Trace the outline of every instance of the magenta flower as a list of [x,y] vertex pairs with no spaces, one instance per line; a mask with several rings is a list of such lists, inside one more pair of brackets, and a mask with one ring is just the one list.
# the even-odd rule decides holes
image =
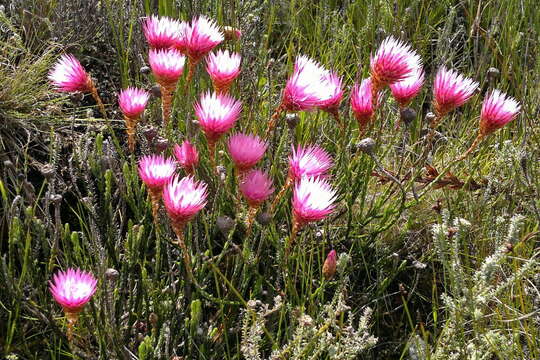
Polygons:
[[153,73],[160,85],[169,84],[175,84],[181,76],[184,68],[185,58],[178,50],[174,49],[155,50],[151,49],[149,53],[149,62]]
[[295,184],[292,204],[295,221],[298,225],[296,226],[302,226],[310,222],[320,221],[332,212],[335,206],[334,203],[336,199],[336,192],[332,189],[330,185],[326,180],[319,178],[309,178],[305,177]]
[[461,106],[469,100],[474,94],[478,87],[478,83],[457,73],[442,66],[438,71],[435,78],[433,91],[435,111],[440,118],[456,108]]
[[207,59],[207,71],[213,83],[216,92],[228,92],[228,90],[233,81],[237,78],[240,72],[240,68],[241,56],[237,53],[229,53],[229,50],[221,51],[221,50],[216,53],[210,53]]
[[249,170],[262,158],[268,146],[268,144],[255,135],[249,135],[238,133],[230,137],[228,143],[228,150],[237,169],[242,172]]
[[224,40],[224,36],[216,24],[215,21],[211,20],[204,16],[200,16],[191,20],[191,24],[186,27],[185,33],[186,51],[189,58],[193,65],[197,63],[205,56]]
[[91,273],[76,269],[68,268],[66,272],[60,271],[53,275],[53,279],[49,283],[50,290],[56,302],[60,304],[66,313],[67,314],[73,314],[76,321],[76,315],[80,312],[96,291],[97,281]]
[[137,118],[141,115],[145,108],[149,99],[149,93],[146,91],[138,88],[128,87],[120,92],[118,96],[118,100],[120,108],[122,112],[126,117],[131,118]]
[[424,79],[424,73],[422,69],[418,68],[413,71],[407,78],[396,83],[390,84],[390,88],[393,96],[398,104],[402,107],[407,107],[413,99],[417,96],[421,89],[423,85]]
[[332,167],[332,158],[326,151],[317,145],[311,145],[304,147],[298,145],[296,149],[292,146],[292,153],[289,157],[289,176],[294,180],[298,180],[304,177],[318,177],[324,175]]
[[372,81],[375,91],[382,89],[383,87],[403,80],[409,76],[414,69],[420,68],[421,64],[421,60],[419,56],[415,51],[411,49],[411,46],[403,42],[392,37],[387,37],[381,44],[375,55],[370,58],[370,71]]
[[309,111],[316,107],[324,104],[324,102],[331,98],[332,92],[330,87],[327,82],[328,72],[317,62],[303,55],[297,57],[294,66],[293,74],[288,79],[283,93],[282,106],[286,111]]
[[177,176],[174,176],[163,189],[163,200],[168,214],[174,226],[183,226],[193,218],[206,204],[207,192],[207,188],[205,183],[196,181],[191,176],[185,177],[180,180]]
[[182,167],[185,168],[188,173],[192,173],[197,165],[199,160],[199,156],[196,147],[186,140],[180,145],[175,145],[174,150],[174,154],[177,160]]
[[373,116],[375,111],[374,106],[372,99],[373,90],[371,78],[367,78],[362,81],[359,85],[355,84],[352,90],[351,95],[350,101],[352,110],[357,121],[361,131],[365,130]]
[[242,193],[248,203],[252,207],[257,207],[263,202],[274,192],[274,188],[271,180],[267,173],[260,170],[251,170],[242,180],[239,186]]
[[233,127],[239,116],[242,108],[241,102],[226,94],[219,94],[207,92],[201,96],[200,101],[194,105],[195,110],[195,114],[209,142],[210,143],[214,143],[225,133],[231,128]]
[[338,109],[343,97],[342,80],[335,72],[328,72],[322,77],[325,79],[325,83],[327,87],[329,97],[323,100],[319,107],[320,109],[328,112],[333,114],[337,113]]
[[153,49],[167,49],[176,46],[181,40],[183,30],[186,23],[167,17],[150,16],[145,19],[143,23],[143,31],[149,46]]
[[484,136],[486,136],[501,128],[516,117],[520,110],[520,104],[514,98],[510,97],[498,90],[494,90],[486,96],[483,102],[480,118],[480,133]]
[[87,74],[80,62],[71,54],[64,54],[56,63],[50,72],[48,77],[51,82],[59,92],[91,92],[92,82],[91,77]]
[[176,167],[175,162],[171,159],[165,158],[161,155],[152,155],[148,156],[143,156],[139,162],[139,175],[143,181],[150,190],[159,191],[159,194],[166,183],[167,184],[174,174]]

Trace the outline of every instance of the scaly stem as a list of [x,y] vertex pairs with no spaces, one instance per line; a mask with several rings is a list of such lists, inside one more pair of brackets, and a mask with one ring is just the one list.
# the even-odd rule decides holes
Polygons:
[[208,142],[209,158],[209,159],[212,169],[213,172],[217,172],[217,168],[216,164],[215,155],[216,141],[214,140],[210,140],[209,138]]
[[293,177],[290,175],[288,175],[286,182],[274,199],[271,205],[270,209],[270,213],[273,214],[276,207],[280,200],[288,189],[290,188],[294,181]]
[[485,135],[481,133],[479,133],[467,151],[462,154],[462,155],[455,159],[455,161],[460,161],[466,158],[481,142],[485,137]]
[[136,141],[135,137],[136,127],[138,122],[138,118],[132,118],[124,115],[124,119],[126,124],[126,132],[128,136],[128,147],[130,152],[132,153],[135,151]]
[[251,235],[251,231],[254,220],[257,213],[258,208],[259,207],[250,205],[249,207],[248,214],[246,220],[246,227],[247,229],[246,233],[246,237],[248,237]]
[[292,246],[293,246],[296,239],[297,233],[300,229],[300,225],[296,219],[297,218],[294,218],[290,236],[287,243],[284,256],[285,264],[287,263]]
[[265,135],[266,138],[268,138],[271,132],[272,132],[276,125],[278,119],[285,108],[282,102],[276,109],[270,119],[267,125],[267,129]]
[[149,188],[149,194],[151,202],[152,208],[152,212],[154,223],[156,227],[156,231],[157,231],[159,220],[159,212],[160,202],[162,194],[162,190],[161,189],[157,189]]
[[65,311],[65,313],[67,320],[67,337],[70,344],[71,345],[73,341],[73,339],[74,327],[78,319],[79,312],[75,312]]
[[182,254],[183,259],[188,277],[191,281],[193,278],[193,273],[191,263],[191,257],[187,247],[185,243],[185,236],[184,231],[185,223],[183,222],[171,221],[173,229],[177,237],[177,241],[176,244],[180,247]]
[[345,127],[342,121],[341,120],[338,109],[336,108],[337,109],[333,109],[329,110],[329,112],[333,117],[337,123],[339,127],[342,132],[345,130]]
[[104,104],[103,103],[100,97],[93,81],[89,78],[87,85],[90,92],[92,96],[96,102],[101,113],[105,120],[106,118],[107,120],[107,115]]
[[172,102],[173,94],[177,83],[164,83],[160,84],[162,103],[162,114],[163,122],[164,126],[167,126],[171,115],[172,109]]
[[188,59],[188,72],[185,83],[185,92],[187,93],[188,88],[194,75],[197,65],[198,64],[200,60],[199,59],[189,58]]

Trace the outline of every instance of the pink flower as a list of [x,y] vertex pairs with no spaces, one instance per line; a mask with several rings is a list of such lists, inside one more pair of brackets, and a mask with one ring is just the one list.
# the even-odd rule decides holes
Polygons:
[[128,87],[120,92],[118,96],[118,100],[120,108],[122,112],[126,117],[131,118],[138,118],[144,110],[147,104],[149,98],[149,94],[144,90],[132,87]]
[[297,57],[294,66],[293,74],[288,79],[283,93],[282,106],[288,111],[309,111],[316,107],[324,104],[324,102],[331,98],[333,93],[331,87],[328,83],[328,71],[323,68],[319,63],[303,55]]
[[201,96],[200,101],[194,105],[195,110],[195,114],[198,119],[199,123],[207,138],[211,142],[215,142],[225,133],[231,128],[233,127],[239,116],[242,108],[241,102],[226,94],[219,94],[207,92]]
[[488,135],[500,128],[501,128],[516,117],[520,110],[520,104],[513,98],[508,96],[498,90],[494,90],[486,96],[483,102],[480,118],[480,133],[484,136]]
[[296,180],[300,179],[305,176],[310,177],[316,177],[324,175],[332,166],[332,157],[324,150],[316,145],[312,145],[304,147],[298,145],[296,149],[293,146],[291,156],[289,156],[289,176]]
[[274,188],[272,182],[267,173],[260,170],[252,170],[244,177],[239,186],[240,190],[250,206],[257,207],[263,202],[274,192]]
[[409,105],[413,98],[417,96],[421,89],[424,81],[424,73],[422,69],[418,68],[413,71],[412,74],[403,80],[390,85],[391,92],[395,99],[401,107],[405,107]]
[[373,106],[372,95],[372,82],[371,78],[367,78],[362,81],[359,85],[355,84],[352,90],[351,95],[350,101],[352,110],[361,130],[365,129],[371,119],[373,115],[375,110]]
[[268,144],[255,135],[248,135],[240,133],[230,136],[228,143],[228,149],[235,166],[241,171],[246,171],[253,167],[263,156],[267,148]]
[[84,92],[90,92],[92,81],[90,77],[86,72],[80,62],[71,54],[63,54],[49,73],[48,77],[58,92],[75,92],[79,91]]
[[438,71],[435,78],[433,91],[435,107],[438,116],[442,116],[467,102],[474,94],[476,89],[478,88],[478,83],[469,78],[464,77],[456,72],[447,69],[446,67],[442,66]]
[[167,84],[176,83],[182,74],[184,68],[185,58],[178,50],[174,49],[157,50],[151,49],[149,53],[149,63],[156,80],[161,84]]
[[328,254],[326,259],[323,265],[323,270],[322,270],[324,278],[328,280],[332,279],[336,271],[337,263],[337,255],[335,250],[331,250]]
[[204,16],[200,16],[192,20],[190,25],[187,26],[185,30],[185,41],[186,51],[188,56],[192,62],[196,63],[205,56],[224,40],[224,36],[217,26],[215,22]]
[[240,73],[240,68],[241,56],[236,53],[229,53],[229,50],[222,51],[221,50],[216,53],[210,53],[207,59],[207,71],[214,85],[215,91],[223,92],[227,92],[230,86]]
[[66,272],[60,271],[53,275],[53,279],[49,283],[49,287],[53,297],[63,308],[66,313],[79,313],[85,305],[91,298],[96,291],[97,281],[91,273],[76,269],[68,268]]
[[197,165],[199,160],[199,156],[195,146],[191,144],[187,139],[180,145],[175,145],[174,150],[174,154],[177,160],[181,166],[185,168],[188,172],[192,172]]
[[174,161],[168,158],[165,158],[161,155],[152,155],[148,156],[143,156],[139,162],[139,175],[145,184],[152,190],[156,191],[162,189],[165,184],[167,184],[174,174],[176,166]]
[[309,178],[305,177],[295,184],[292,204],[295,221],[301,226],[307,223],[321,220],[331,213],[335,207],[334,203],[336,199],[336,194],[327,181],[320,178]]
[[343,97],[342,80],[335,72],[329,72],[323,76],[328,92],[329,97],[322,101],[322,102],[319,106],[319,108],[325,111],[331,112],[336,112],[338,109]]
[[180,179],[175,175],[164,188],[163,193],[163,200],[168,214],[172,221],[178,224],[184,224],[191,220],[206,204],[207,192],[205,183],[196,181],[190,176]]
[[410,75],[413,70],[419,68],[421,63],[419,55],[408,45],[392,37],[387,37],[381,44],[375,55],[371,57],[370,66],[371,77],[374,87],[378,90],[387,85],[403,80]]
[[181,40],[183,28],[185,27],[185,23],[168,17],[149,16],[143,21],[143,32],[150,47],[154,49],[167,49],[173,47]]

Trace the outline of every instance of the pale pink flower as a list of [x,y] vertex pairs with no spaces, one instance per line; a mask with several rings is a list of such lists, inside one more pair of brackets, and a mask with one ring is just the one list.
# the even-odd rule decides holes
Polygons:
[[271,180],[267,173],[260,170],[251,170],[242,180],[239,186],[240,190],[245,198],[249,205],[253,207],[257,207],[263,202],[274,192],[274,188]]
[[174,154],[177,160],[181,166],[185,168],[188,172],[192,172],[197,165],[199,161],[199,156],[196,147],[186,140],[180,145],[175,145],[174,150]]
[[411,49],[411,46],[403,42],[392,37],[387,37],[381,44],[375,55],[371,57],[370,65],[371,79],[376,90],[380,90],[385,86],[403,80],[409,76],[414,69],[418,69],[421,65],[421,60],[419,56],[415,51]]
[[498,129],[501,128],[516,117],[520,110],[520,104],[514,98],[510,97],[498,90],[494,90],[486,96],[483,102],[480,118],[480,133],[484,136],[488,135]]
[[183,28],[185,27],[185,23],[179,21],[168,17],[161,17],[152,15],[152,16],[146,18],[143,23],[143,32],[150,47],[154,49],[167,49],[176,45],[181,40]]
[[91,273],[76,269],[68,268],[66,272],[59,271],[53,275],[52,281],[49,281],[49,288],[56,302],[57,302],[61,305],[65,312],[75,314],[81,311],[85,305],[91,298],[96,291],[97,281]]
[[478,83],[456,72],[447,69],[446,67],[442,66],[438,71],[435,78],[433,91],[435,107],[435,110],[439,116],[442,116],[467,102],[474,94],[478,87]]
[[393,96],[398,104],[402,107],[408,106],[413,99],[417,96],[421,89],[423,85],[424,81],[424,73],[422,69],[418,68],[413,71],[412,74],[403,80],[389,85]]
[[206,204],[207,192],[207,187],[205,183],[196,181],[191,176],[185,177],[180,180],[177,176],[174,176],[163,189],[163,200],[168,214],[171,220],[177,224],[184,224],[191,220]]
[[240,73],[240,68],[241,56],[237,53],[231,53],[227,50],[223,51],[220,50],[215,53],[209,53],[207,60],[207,71],[213,83],[215,90],[221,92],[227,92],[230,86]]
[[196,63],[205,56],[224,40],[224,36],[216,24],[214,20],[211,20],[204,16],[200,16],[191,20],[191,24],[186,27],[185,32],[185,43],[187,55],[193,63]]
[[283,93],[282,106],[286,111],[308,111],[313,109],[318,106],[323,105],[324,102],[332,97],[332,89],[329,85],[327,80],[328,72],[320,64],[306,56],[302,55],[297,57],[294,66],[293,74],[288,79]]
[[332,158],[326,151],[317,145],[311,145],[304,147],[298,145],[296,149],[292,146],[292,153],[289,157],[289,176],[294,180],[298,180],[304,177],[318,177],[326,174],[326,172],[332,167]]
[[323,77],[324,78],[329,97],[323,100],[319,106],[319,108],[323,110],[331,113],[335,113],[338,109],[343,97],[342,80],[337,74],[338,73],[328,71]]
[[231,128],[233,127],[239,116],[242,108],[242,104],[229,95],[206,92],[201,97],[200,101],[194,105],[195,110],[195,114],[203,131],[210,142],[215,142],[225,133]]
[[319,178],[311,178],[305,177],[295,184],[292,203],[294,218],[298,225],[301,226],[307,223],[321,220],[331,213],[335,207],[334,203],[336,199],[336,193],[325,179]]
[[144,110],[146,106],[149,99],[149,93],[146,91],[138,88],[128,87],[120,92],[118,96],[118,100],[120,108],[122,112],[126,117],[133,118],[138,118]]
[[268,146],[268,144],[255,135],[249,135],[238,133],[230,137],[228,143],[228,150],[234,163],[238,170],[243,171],[249,170],[251,168],[262,158]]
[[176,167],[175,162],[171,159],[165,158],[161,155],[151,155],[149,156],[143,156],[139,162],[139,167],[138,169],[139,175],[145,184],[152,190],[161,190],[165,184],[167,184],[174,174]]
[[185,58],[177,49],[169,49],[157,50],[151,49],[149,52],[149,63],[153,73],[158,83],[163,84],[167,84],[176,83],[183,73]]
[[91,92],[92,80],[78,60],[72,54],[63,54],[49,73],[48,77],[51,82],[59,92]]
[[350,102],[352,110],[361,130],[365,129],[369,123],[373,115],[375,110],[373,104],[372,97],[373,91],[371,78],[366,78],[359,84],[355,84],[351,92]]

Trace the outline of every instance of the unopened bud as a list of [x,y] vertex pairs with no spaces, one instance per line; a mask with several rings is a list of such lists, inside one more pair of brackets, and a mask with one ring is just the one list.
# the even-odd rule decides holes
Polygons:
[[58,194],[51,194],[49,198],[53,203],[57,205],[60,204],[63,198],[62,195]]
[[269,212],[264,211],[259,213],[256,218],[257,221],[260,225],[265,226],[271,223],[272,219],[273,218],[271,213]]
[[406,107],[408,108],[403,108],[400,112],[400,116],[403,123],[407,126],[408,126],[416,119],[417,115],[416,111],[413,109]]
[[358,150],[359,150],[369,155],[372,155],[376,144],[374,140],[371,138],[365,138],[358,142],[357,145]]
[[15,169],[15,167],[12,161],[8,160],[5,160],[3,163],[4,167],[7,168],[11,169]]
[[152,142],[152,141],[158,134],[158,132],[156,128],[152,126],[149,126],[144,129],[143,133],[146,138],[148,142]]
[[155,144],[155,148],[158,153],[160,153],[164,151],[168,148],[169,144],[168,140],[162,137],[158,137],[158,138]]
[[157,85],[152,86],[151,91],[152,96],[159,98],[161,97],[161,90],[160,86],[156,84]]
[[335,250],[331,250],[328,254],[326,259],[323,265],[323,270],[322,268],[323,275],[326,280],[331,280],[333,277],[336,271],[337,261],[337,255]]
[[47,179],[51,179],[54,175],[54,169],[53,165],[49,164],[47,164],[40,168],[40,170],[42,175]]
[[150,67],[146,66],[142,66],[140,69],[140,73],[144,74],[145,75],[149,74],[151,71]]
[[299,121],[299,116],[295,113],[289,113],[287,114],[286,115],[286,121],[290,129],[292,130],[298,125]]
[[158,320],[158,315],[153,312],[149,314],[149,322],[153,328],[157,328]]
[[226,216],[219,216],[216,221],[216,224],[219,230],[223,235],[227,237],[232,229],[234,228],[235,222],[230,217]]
[[71,101],[76,102],[81,102],[83,98],[83,93],[79,92],[73,92],[75,93],[71,93],[70,97]]
[[119,276],[119,272],[115,269],[114,268],[110,268],[105,271],[105,278],[110,281],[115,281],[117,280]]
[[498,79],[500,75],[500,71],[496,68],[494,67],[490,67],[487,72],[487,77],[489,81],[494,81]]
[[436,115],[432,112],[428,112],[425,117],[426,122],[430,124],[436,119]]
[[238,29],[230,26],[225,26],[223,27],[224,39],[227,40],[238,40],[241,38],[242,34],[241,30]]

